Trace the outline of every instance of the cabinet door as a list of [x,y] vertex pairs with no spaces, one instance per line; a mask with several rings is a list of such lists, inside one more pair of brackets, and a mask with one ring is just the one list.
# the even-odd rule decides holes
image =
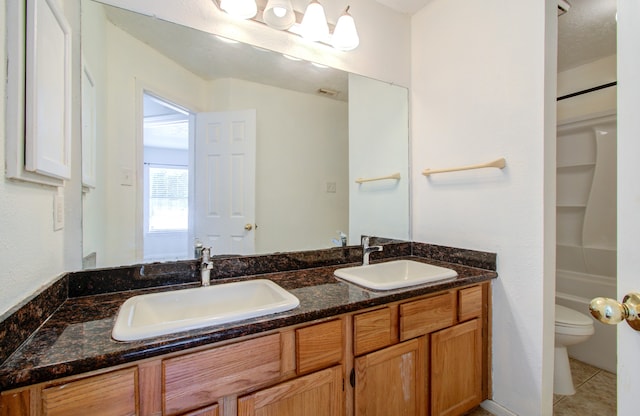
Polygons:
[[43,413],[48,416],[84,415],[101,416],[121,416],[137,414],[137,372],[135,368],[117,371],[47,388],[42,391],[42,399]]
[[243,393],[275,381],[280,377],[281,361],[281,334],[273,334],[220,347],[163,360],[163,375],[164,385],[163,390],[164,410],[163,414],[170,415],[178,414],[217,402],[224,396]]
[[404,342],[355,359],[355,415],[362,416],[416,415],[421,416],[426,415],[425,393],[425,365],[424,361],[425,339],[423,337]]
[[337,366],[307,375],[243,397],[238,400],[238,416],[342,416],[343,405],[342,366]]
[[482,358],[481,327],[479,319],[475,319],[435,333],[431,336],[431,411],[432,416],[449,415],[459,415],[481,403],[482,389],[482,369],[481,362]]
[[186,413],[180,416],[219,416],[219,406],[216,404],[211,406]]
[[341,363],[343,350],[343,321],[339,319],[298,329],[295,331],[296,337],[296,366],[298,374],[305,374],[332,366]]

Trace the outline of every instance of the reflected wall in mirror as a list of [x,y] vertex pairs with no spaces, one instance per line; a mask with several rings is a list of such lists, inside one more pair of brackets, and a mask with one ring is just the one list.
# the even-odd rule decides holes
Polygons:
[[[361,233],[409,240],[408,95],[407,89],[303,61],[292,60],[280,54],[90,0],[82,0],[82,63],[91,74],[95,91],[95,187],[85,189],[83,200],[83,252],[87,267],[105,267],[151,261],[193,258],[195,241],[213,247],[214,254],[248,254],[328,248],[340,243],[340,231],[348,235],[349,244],[358,244]],[[384,176],[399,172],[402,178],[355,184],[355,178]]]

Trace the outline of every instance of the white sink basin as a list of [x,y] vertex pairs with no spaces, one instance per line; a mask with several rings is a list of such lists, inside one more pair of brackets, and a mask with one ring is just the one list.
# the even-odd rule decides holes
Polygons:
[[454,270],[410,260],[395,260],[395,261],[338,269],[334,272],[335,276],[367,288],[378,290],[387,290],[401,288],[431,282],[447,279],[454,278],[458,275]]
[[121,341],[130,341],[242,320],[289,310],[299,306],[299,299],[269,280],[259,279],[180,290],[136,296],[125,301],[119,310],[112,333],[113,339]]

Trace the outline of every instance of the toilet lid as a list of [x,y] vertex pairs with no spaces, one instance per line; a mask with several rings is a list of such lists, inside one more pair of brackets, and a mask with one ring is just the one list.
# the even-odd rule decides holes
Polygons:
[[556,325],[571,325],[580,326],[585,325],[585,326],[593,324],[593,320],[588,316],[584,314],[569,308],[565,307],[561,305],[555,305],[555,321]]

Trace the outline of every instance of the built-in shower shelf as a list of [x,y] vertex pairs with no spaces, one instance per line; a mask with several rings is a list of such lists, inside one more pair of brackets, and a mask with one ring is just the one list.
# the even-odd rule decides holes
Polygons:
[[586,208],[586,204],[557,204],[556,207],[560,209],[584,209]]
[[561,170],[585,168],[590,168],[595,166],[595,162],[586,162],[582,163],[568,164],[559,165],[557,166],[557,170]]

